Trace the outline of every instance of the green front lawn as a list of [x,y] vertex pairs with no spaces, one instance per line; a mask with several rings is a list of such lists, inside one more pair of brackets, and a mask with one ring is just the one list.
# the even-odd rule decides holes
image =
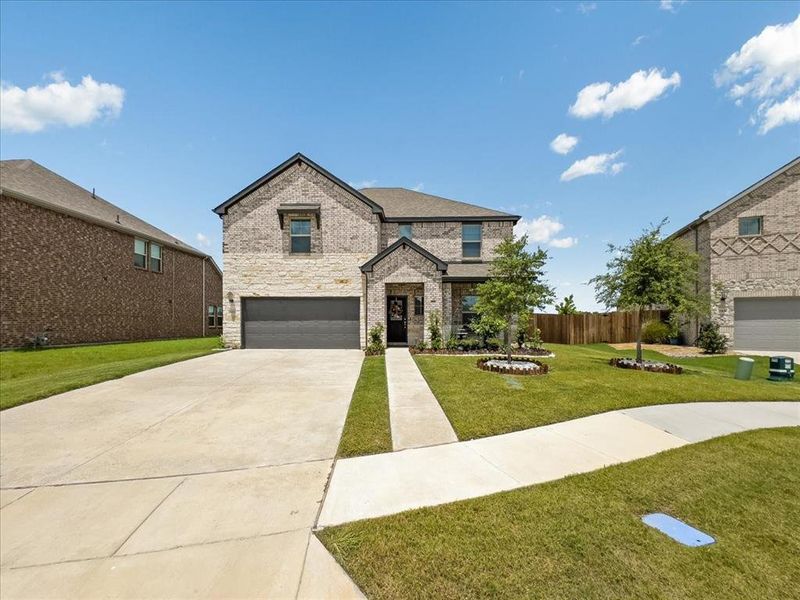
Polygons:
[[800,383],[776,383],[767,381],[768,357],[757,357],[751,381],[737,381],[733,377],[737,356],[706,357],[678,359],[647,351],[644,356],[684,366],[684,375],[641,372],[610,367],[607,362],[614,356],[634,356],[633,351],[618,351],[604,344],[579,346],[547,345],[557,356],[553,359],[541,359],[552,367],[549,374],[542,376],[507,376],[476,369],[476,357],[415,355],[416,362],[461,440],[510,432],[617,409],[646,405],[699,401],[766,400],[797,400],[800,396]]
[[387,452],[392,450],[387,384],[384,356],[367,356],[364,360],[358,381],[352,398],[337,454],[340,458]]
[[[369,598],[487,598],[608,599],[612,598],[729,599],[800,598],[800,493],[800,428],[787,428],[742,433],[672,450],[649,458],[540,485],[466,501],[326,529],[317,534]],[[716,537],[716,544],[699,548],[685,547],[639,521],[643,514],[664,511]]]
[[144,370],[208,354],[220,347],[219,337],[98,345],[37,350],[21,350],[0,352],[0,409],[5,409],[59,393],[120,377]]

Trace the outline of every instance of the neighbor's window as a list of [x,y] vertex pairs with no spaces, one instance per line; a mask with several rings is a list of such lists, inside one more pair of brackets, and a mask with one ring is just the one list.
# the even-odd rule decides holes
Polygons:
[[412,224],[408,223],[409,224],[400,224],[398,228],[398,237],[405,237],[412,240]]
[[462,226],[462,256],[468,258],[479,258],[481,255],[481,223],[464,223]]
[[208,326],[211,327],[215,327],[215,310],[216,306],[210,305],[208,307]]
[[424,315],[424,296],[414,296],[414,315]]
[[291,253],[310,253],[311,249],[311,219],[293,219],[290,225]]
[[139,268],[146,269],[147,267],[147,241],[139,239],[134,239],[134,265]]
[[745,217],[739,218],[738,224],[739,226],[739,235],[744,236],[759,235],[762,233],[763,217]]
[[160,273],[162,270],[162,247],[158,244],[150,243],[150,263],[149,267],[152,272]]
[[475,311],[475,305],[478,299],[478,295],[467,295],[462,297],[461,305],[462,317],[462,323],[464,326],[468,326],[477,319],[478,315]]
[[222,306],[217,306],[216,309],[216,323],[217,327],[222,327],[223,325],[223,317]]

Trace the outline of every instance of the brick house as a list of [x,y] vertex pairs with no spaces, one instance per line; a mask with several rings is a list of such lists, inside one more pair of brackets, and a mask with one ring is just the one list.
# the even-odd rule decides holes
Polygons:
[[51,345],[217,335],[221,334],[222,274],[212,258],[30,160],[9,160],[0,162],[0,347],[7,348],[29,345],[35,336],[46,334]]
[[518,216],[401,188],[376,188],[357,190],[299,153],[213,209],[223,220],[224,288],[224,339],[230,347],[360,348],[366,345],[368,329],[377,324],[385,325],[384,339],[391,345],[413,344],[428,337],[425,318],[433,311],[440,313],[445,338],[474,317],[475,285],[486,280],[495,247],[503,239],[511,236]]
[[[705,212],[698,218],[671,236],[684,241],[701,255],[699,288],[711,297],[712,318],[718,322],[736,350],[800,351],[800,156],[710,211]],[[698,323],[692,323],[683,330],[688,342],[697,337]]]

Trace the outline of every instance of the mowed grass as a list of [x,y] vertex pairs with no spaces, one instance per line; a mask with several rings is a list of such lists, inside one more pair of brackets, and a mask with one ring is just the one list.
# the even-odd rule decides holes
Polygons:
[[768,373],[768,357],[756,357],[752,380],[736,381],[733,376],[738,356],[727,356],[678,359],[647,351],[645,357],[680,364],[686,369],[682,375],[643,372],[612,367],[607,364],[613,356],[634,356],[634,351],[620,351],[603,344],[582,346],[548,345],[557,358],[540,360],[550,365],[551,371],[543,376],[507,376],[476,369],[476,357],[458,357],[415,355],[417,364],[461,440],[510,432],[612,410],[645,405],[700,401],[767,400],[800,400],[800,383],[778,383],[766,381]]
[[156,367],[209,354],[221,346],[218,337],[112,344],[33,350],[21,350],[0,352],[0,409],[5,409],[49,396]]
[[364,360],[358,381],[350,405],[337,454],[340,458],[387,452],[392,450],[387,384],[384,356],[367,356]]
[[[746,432],[680,448],[634,462],[531,487],[480,498],[326,529],[317,534],[369,598],[491,598],[608,599],[612,598],[731,599],[800,598],[800,428],[787,428]],[[650,512],[663,512],[681,519],[715,537],[716,544],[698,548],[685,547],[640,522],[640,517]]]

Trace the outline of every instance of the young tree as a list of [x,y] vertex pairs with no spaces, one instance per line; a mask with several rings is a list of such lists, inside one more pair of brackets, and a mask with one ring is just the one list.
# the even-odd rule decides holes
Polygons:
[[485,282],[477,286],[478,299],[475,308],[481,321],[489,324],[503,332],[508,362],[511,363],[511,331],[515,324],[525,320],[529,312],[535,308],[542,308],[554,299],[554,291],[544,280],[544,272],[543,268],[548,256],[546,251],[538,249],[534,252],[526,252],[527,235],[517,240],[509,238],[501,242],[495,250],[495,258],[490,271],[490,278]]
[[574,296],[575,295],[571,294],[565,297],[562,302],[554,306],[558,314],[567,315],[577,314],[578,312],[577,308],[574,301]]
[[607,273],[590,279],[595,288],[597,300],[609,308],[640,311],[637,332],[636,361],[642,362],[641,334],[642,330],[642,311],[648,308],[661,307],[683,315],[700,315],[708,312],[708,299],[695,290],[698,276],[699,255],[693,252],[676,240],[662,237],[662,230],[667,222],[665,218],[660,224],[645,230],[639,237],[632,240],[625,246],[619,247],[609,244],[609,252],[613,256],[607,264]]

